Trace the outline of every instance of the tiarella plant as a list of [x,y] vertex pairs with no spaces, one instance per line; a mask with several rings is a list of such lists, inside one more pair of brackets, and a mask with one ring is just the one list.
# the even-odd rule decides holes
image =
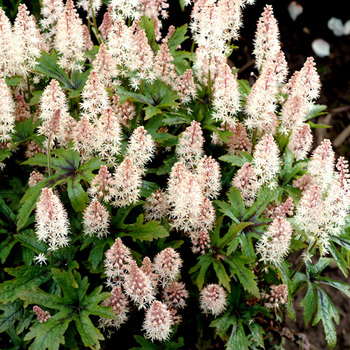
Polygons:
[[[252,71],[255,81],[251,87],[228,62],[239,36],[244,6],[255,2],[251,0],[211,0],[181,1],[182,6],[192,6],[190,23],[179,28],[170,26],[167,34],[162,31],[163,20],[171,9],[166,1],[144,0],[76,0],[42,0],[41,19],[37,23],[24,4],[20,5],[13,25],[0,7],[0,152],[1,178],[0,201],[0,258],[4,268],[0,275],[0,341],[2,348],[41,350],[114,348],[115,341],[129,349],[225,348],[230,349],[281,348],[288,334],[283,329],[286,317],[296,318],[292,300],[301,292],[305,324],[322,322],[327,342],[332,349],[336,343],[335,323],[340,321],[339,313],[323,286],[333,287],[350,297],[348,284],[323,276],[324,269],[334,262],[347,277],[350,245],[349,227],[350,187],[348,163],[343,157],[336,158],[329,139],[313,146],[312,128],[316,126],[311,120],[324,113],[325,106],[315,104],[321,87],[313,58],[308,58],[301,70],[289,74],[279,39],[279,29],[271,6],[267,5],[258,22],[254,46],[255,66]],[[192,40],[192,51],[180,50],[185,40]]]

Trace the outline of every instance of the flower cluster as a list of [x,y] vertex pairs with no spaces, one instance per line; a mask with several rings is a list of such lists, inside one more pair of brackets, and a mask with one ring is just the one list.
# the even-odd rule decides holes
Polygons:
[[[129,303],[132,302],[140,309],[146,310],[143,328],[146,337],[153,341],[156,340],[163,341],[168,339],[171,332],[171,326],[180,321],[177,311],[185,307],[186,303],[185,300],[188,296],[184,283],[175,281],[179,278],[182,261],[179,254],[172,248],[167,248],[159,252],[155,257],[153,262],[146,256],[140,268],[133,258],[130,251],[122,242],[119,237],[110,249],[106,252],[105,267],[108,280],[107,284],[112,288],[111,297],[105,301],[105,306],[112,306],[117,318],[113,320],[100,318],[100,325],[102,328],[107,327],[114,327],[118,329],[120,325],[126,322],[128,317]],[[164,301],[156,300],[158,293]]]

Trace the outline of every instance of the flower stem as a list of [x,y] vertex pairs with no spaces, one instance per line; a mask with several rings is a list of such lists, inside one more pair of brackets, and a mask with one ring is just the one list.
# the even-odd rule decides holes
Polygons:
[[47,152],[48,162],[48,170],[49,178],[52,174],[50,173],[52,173],[51,164],[51,135],[49,135],[48,140]]
[[90,5],[92,16],[95,32],[94,35],[95,33],[96,38],[98,41],[98,42],[100,46],[102,42],[101,41],[97,25],[95,16],[94,11],[92,4],[92,0],[89,0],[90,4]]
[[209,95],[210,109],[212,106],[212,85],[211,72],[209,69],[208,74],[208,81]]
[[[300,269],[305,263],[305,259],[304,261],[303,257],[297,266],[295,270],[291,276],[290,279],[292,280],[293,278]],[[311,247],[309,247],[308,246],[307,251],[312,251],[316,245],[317,244],[317,240],[315,240]]]

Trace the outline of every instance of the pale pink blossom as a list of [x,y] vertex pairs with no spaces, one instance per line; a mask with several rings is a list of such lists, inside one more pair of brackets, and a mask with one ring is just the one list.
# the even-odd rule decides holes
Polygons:
[[138,267],[136,261],[131,261],[128,269],[128,273],[124,277],[124,282],[123,286],[125,290],[126,295],[137,305],[138,309],[145,309],[152,303],[155,298],[155,290],[153,287],[151,279]]
[[299,229],[304,231],[308,238],[313,241],[317,238],[328,238],[328,233],[323,230],[322,228],[324,225],[326,217],[326,210],[325,205],[323,201],[323,197],[321,188],[316,185],[312,185],[309,189],[305,191],[297,206],[295,215],[294,220],[296,224]]
[[69,244],[68,232],[70,226],[67,213],[57,195],[54,194],[51,188],[43,188],[41,194],[39,201],[36,207],[35,217],[36,219],[36,235],[39,241],[43,241],[49,245],[49,250],[56,250]]
[[102,238],[108,235],[108,231],[110,218],[108,211],[105,206],[101,204],[98,200],[93,200],[86,208],[83,214],[83,221],[84,233],[87,235],[92,236],[96,234],[98,238]]
[[51,46],[52,45],[52,41],[56,33],[56,29],[57,23],[60,17],[64,10],[64,4],[62,0],[42,0],[41,13],[42,17],[40,23],[43,30],[46,30],[43,34],[45,38],[47,43]]
[[205,254],[206,250],[210,249],[210,237],[207,230],[203,229],[202,230],[190,232],[190,236],[192,244],[192,248],[191,249],[193,253],[199,253],[203,255]]
[[166,43],[161,44],[158,52],[155,58],[154,65],[154,69],[155,77],[161,80],[166,84],[172,85],[176,83],[177,75],[175,70],[174,59]]
[[120,238],[117,238],[111,248],[106,252],[105,257],[104,263],[106,275],[108,280],[107,284],[111,286],[119,285],[123,281],[124,277],[128,270],[129,264],[133,261],[130,249],[123,244]]
[[191,69],[187,69],[183,74],[177,77],[175,84],[173,84],[173,88],[177,91],[180,96],[180,103],[185,105],[192,100],[197,96],[197,90],[196,85],[194,81],[193,73]]
[[[251,154],[252,144],[247,134],[246,128],[244,126],[241,122],[236,122],[235,126],[232,126],[226,123],[222,123],[220,130],[232,132],[233,136],[227,136],[228,141],[225,145],[227,149],[228,153],[234,154],[238,151],[243,151]],[[223,143],[216,134],[212,134],[213,144],[221,144]]]
[[196,167],[204,153],[203,147],[204,141],[203,133],[200,124],[196,121],[192,121],[191,125],[188,127],[186,129],[179,138],[177,147],[176,152],[179,161],[186,165],[190,169]]
[[129,139],[128,146],[126,152],[126,156],[130,158],[134,165],[140,169],[143,174],[145,171],[145,166],[147,162],[148,162],[153,158],[155,150],[155,143],[152,137],[143,126],[139,126],[139,127],[135,129]]
[[85,116],[86,116],[91,120],[96,120],[103,112],[106,109],[110,106],[107,92],[105,88],[101,82],[99,75],[96,71],[92,71],[90,74],[88,79],[81,94],[82,99],[81,108]]
[[146,202],[143,207],[144,209],[145,214],[145,218],[147,221],[154,220],[160,220],[164,217],[165,217],[169,209],[168,200],[167,202],[166,194],[162,190],[158,190],[156,193],[152,193],[151,196],[146,199]]
[[112,179],[110,183],[109,192],[108,196],[104,197],[106,201],[111,202],[112,205],[117,207],[124,206],[137,203],[139,199],[142,183],[141,175],[141,171],[138,167],[133,164],[132,160],[127,156],[122,163],[117,167]]
[[35,186],[37,184],[45,179],[44,175],[42,173],[35,171],[33,171],[30,175],[28,182],[28,186],[31,187]]
[[170,247],[165,249],[158,253],[154,259],[154,272],[159,276],[159,280],[163,287],[164,287],[175,281],[179,274],[182,266],[182,261],[178,252],[177,252],[172,248]]
[[121,101],[117,95],[113,95],[112,100],[112,105],[111,107],[114,111],[119,122],[123,125],[129,128],[130,124],[130,121],[135,117],[136,113],[136,109],[132,102],[127,100],[122,103],[118,102]]
[[274,139],[271,134],[266,134],[258,143],[255,148],[253,155],[253,159],[252,163],[255,174],[258,176],[258,181],[261,186],[267,184],[269,188],[275,188],[277,184],[275,178],[278,174],[280,170],[281,162],[279,155],[279,150],[277,145]]
[[10,134],[14,131],[15,121],[15,105],[12,94],[10,89],[3,78],[0,78],[0,142],[6,142],[11,139]]
[[16,62],[13,61],[12,52],[13,38],[12,27],[11,23],[9,19],[6,15],[2,7],[0,7],[0,76],[4,77],[8,76],[11,71],[13,71],[13,66]]
[[106,87],[112,87],[113,78],[117,77],[119,74],[116,61],[112,55],[108,51],[104,43],[102,43],[96,56],[92,63],[93,70],[96,72],[99,78],[102,85]]
[[270,294],[265,293],[264,297],[266,301],[264,306],[271,309],[273,308],[275,309],[279,309],[281,305],[285,305],[288,301],[288,288],[286,284],[281,284],[279,285],[272,285],[270,288]]
[[95,122],[94,128],[92,150],[93,148],[94,152],[109,164],[115,165],[115,156],[119,155],[121,146],[121,138],[122,140],[121,131],[121,127],[117,117],[113,110],[111,108],[107,108],[102,111],[102,115]]
[[67,0],[64,11],[59,17],[56,28],[56,33],[54,41],[54,49],[58,52],[59,56],[58,62],[60,67],[69,71],[76,70],[82,70],[82,64],[85,59],[84,51],[85,51],[86,40],[84,34],[84,29],[83,24],[75,8],[72,0]]
[[107,11],[104,14],[103,20],[99,28],[99,32],[101,35],[104,41],[106,40],[108,35],[110,31],[113,26],[113,16],[114,10],[113,6],[109,6]]
[[220,315],[220,314],[224,312],[227,306],[226,294],[223,288],[217,284],[207,284],[202,290],[200,294],[200,307],[205,314],[212,314],[216,317]]
[[45,311],[41,309],[38,305],[35,305],[33,308],[34,313],[36,314],[37,318],[40,323],[44,323],[48,321],[48,320],[51,316],[49,312],[50,311]]
[[236,119],[235,117],[240,110],[240,95],[238,87],[237,75],[232,74],[232,68],[223,60],[219,64],[217,75],[214,81],[213,86],[213,104],[215,111],[212,118],[226,123],[232,127],[234,127],[236,123]]
[[261,255],[261,260],[267,263],[271,263],[277,265],[282,262],[282,261],[289,252],[290,244],[293,230],[291,224],[283,217],[277,217],[269,226],[267,230],[263,234],[257,244],[256,249],[257,253]]
[[97,16],[100,9],[102,5],[102,0],[91,0],[92,7],[92,9],[91,9],[90,0],[78,0],[77,2],[77,6],[81,8],[85,11],[86,11],[89,18],[92,19],[92,10],[93,8],[94,13],[95,16]]
[[203,194],[206,198],[213,199],[217,198],[219,196],[221,188],[221,181],[220,167],[218,162],[210,156],[205,156],[200,160],[196,169],[196,173],[198,177],[199,182],[202,187]]
[[294,205],[292,197],[288,197],[288,198],[285,202],[280,204],[278,207],[275,203],[275,205],[268,205],[264,212],[265,216],[268,218],[274,218],[272,219],[280,218],[284,218],[288,216],[292,216],[293,214]]
[[109,193],[109,187],[111,186],[112,180],[111,178],[112,176],[105,165],[102,165],[98,173],[94,178],[91,183],[90,187],[88,190],[89,195],[93,198],[101,199]]
[[335,157],[330,140],[324,139],[318,147],[314,151],[312,155],[311,160],[308,164],[308,172],[312,177],[315,183],[320,186],[322,190],[325,190],[328,186],[333,176],[334,168]]
[[42,50],[46,49],[44,39],[39,30],[34,16],[30,14],[25,4],[21,4],[18,8],[18,12],[13,27],[13,43],[11,53],[12,57],[12,61],[14,64],[14,73],[26,78],[31,70],[37,65],[37,60],[41,55]]
[[259,77],[253,86],[247,98],[245,110],[247,114],[247,119],[245,120],[245,124],[249,130],[256,129],[260,133],[267,133],[274,134],[278,125],[278,120],[276,115],[277,103],[277,99],[279,91],[279,86],[282,84],[287,73],[287,64],[283,54],[281,51],[266,61],[262,69]]
[[[52,134],[53,138],[57,138],[60,143],[64,143],[65,136],[68,130],[68,125],[71,119],[69,113],[67,100],[65,94],[62,89],[60,85],[57,81],[53,79],[46,87],[40,99],[40,113],[39,115],[43,122],[39,128],[39,132],[44,135],[48,136]],[[52,133],[52,125],[53,122],[57,124],[54,133]],[[58,109],[60,111],[58,117],[57,113]]]
[[189,293],[185,288],[185,284],[182,282],[174,282],[164,288],[163,295],[164,300],[167,305],[172,308],[179,309],[185,308],[186,304],[185,300],[189,297]]
[[170,311],[167,308],[165,304],[159,301],[155,300],[147,311],[143,325],[143,329],[145,332],[145,337],[152,341],[156,340],[160,341],[164,341],[168,340],[171,332],[171,327],[173,324],[173,322]]
[[245,206],[250,207],[254,203],[258,190],[260,186],[258,182],[258,179],[256,175],[253,167],[251,163],[245,163],[237,172],[232,182],[232,186],[236,187],[240,190],[243,202],[244,202]]
[[103,306],[112,307],[116,317],[115,319],[100,318],[99,323],[99,328],[105,329],[106,328],[115,328],[118,330],[121,326],[123,324],[128,320],[128,314],[130,310],[128,297],[123,293],[121,286],[115,286],[110,293],[111,293],[111,297],[105,299],[102,303]]
[[307,190],[309,190],[311,186],[315,184],[312,178],[309,174],[304,174],[304,175],[295,180],[293,180],[293,186],[300,189],[302,192],[303,195]]
[[272,6],[270,5],[266,5],[257,25],[257,29],[254,42],[254,48],[253,53],[256,59],[255,66],[260,70],[263,65],[267,61],[271,58],[275,57],[280,50],[279,30],[277,21],[274,16]]
[[146,256],[143,260],[142,262],[142,266],[140,267],[141,271],[142,271],[150,278],[153,288],[157,289],[157,285],[159,280],[159,276],[154,272],[154,268],[152,262],[149,257]]
[[21,122],[30,118],[31,117],[31,113],[29,104],[25,101],[22,95],[18,94],[16,97],[17,103],[16,102],[15,117],[16,121]]
[[300,160],[305,159],[312,146],[313,138],[309,124],[304,123],[298,127],[294,127],[291,134],[288,145],[289,150],[296,156],[296,160]]

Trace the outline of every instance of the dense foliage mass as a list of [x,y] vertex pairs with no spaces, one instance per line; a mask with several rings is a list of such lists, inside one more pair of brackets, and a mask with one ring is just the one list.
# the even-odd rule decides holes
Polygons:
[[[234,51],[245,5],[251,5],[252,0],[210,0],[182,1],[182,6],[192,5],[191,24],[162,33],[162,22],[170,9],[166,1],[146,0],[110,0],[107,7],[99,0],[66,0],[42,0],[40,22],[21,4],[13,24],[0,7],[0,136],[1,187],[0,192],[0,258],[4,268],[0,275],[0,342],[2,348],[41,350],[111,348],[116,339],[126,349],[205,349],[213,347],[232,349],[281,348],[287,336],[297,343],[303,341],[283,330],[285,317],[296,318],[292,299],[302,291],[305,324],[322,322],[326,339],[332,349],[336,343],[335,323],[339,323],[339,313],[323,286],[332,286],[350,297],[348,284],[322,276],[324,269],[335,261],[344,276],[348,275],[350,185],[348,163],[343,157],[336,158],[329,139],[314,147],[311,128],[323,126],[312,122],[327,107],[315,104],[321,87],[313,58],[308,58],[301,69],[290,74],[280,45],[278,25],[271,6],[267,5],[258,22],[254,46],[255,66],[252,72],[256,83],[240,79],[238,69],[230,66],[228,58]],[[181,50],[182,42],[192,39],[192,52]]]

